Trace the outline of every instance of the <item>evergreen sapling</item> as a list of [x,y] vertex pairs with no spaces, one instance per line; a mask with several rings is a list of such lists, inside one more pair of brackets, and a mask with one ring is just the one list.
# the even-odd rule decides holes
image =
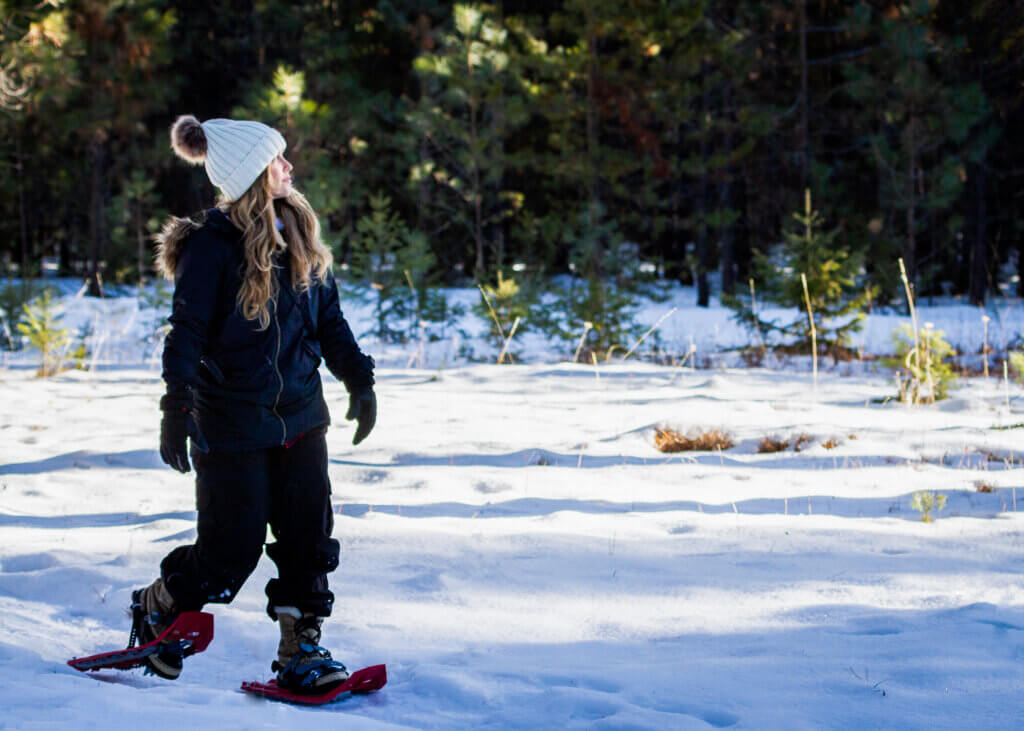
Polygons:
[[497,281],[495,285],[486,284],[480,285],[481,299],[473,308],[478,316],[489,323],[488,337],[499,348],[503,348],[511,335],[513,324],[518,322],[515,331],[521,333],[526,330],[532,307],[534,303],[531,289],[522,287],[514,278],[505,278],[501,269],[497,275]]
[[950,386],[957,380],[950,359],[953,354],[953,348],[945,339],[945,333],[934,328],[931,323],[926,323],[924,328],[918,331],[916,340],[911,325],[905,324],[893,332],[893,338],[896,348],[896,357],[882,359],[883,364],[897,369],[896,374],[900,402],[912,404],[930,403],[947,398]]
[[425,236],[421,233],[409,229],[398,213],[392,210],[390,197],[382,193],[370,196],[371,213],[359,219],[350,247],[350,270],[356,278],[368,281],[375,291],[374,308],[375,329],[371,332],[384,341],[405,342],[421,327],[421,316],[427,293],[426,276],[434,261]]
[[31,303],[24,306],[24,317],[17,327],[20,333],[26,337],[32,346],[40,351],[41,365],[38,375],[45,378],[60,372],[65,353],[70,343],[69,330],[59,327],[60,315],[57,311],[50,292],[47,288],[41,296]]
[[16,350],[21,347],[20,339],[16,336],[20,332],[19,325],[23,319],[26,305],[36,296],[37,290],[33,278],[23,278],[19,283],[9,279],[0,288],[0,339],[3,349]]
[[800,313],[786,324],[767,319],[751,305],[735,297],[724,297],[723,302],[733,309],[737,320],[757,334],[774,332],[788,339],[788,345],[810,355],[815,338],[821,350],[838,360],[849,349],[849,336],[860,329],[865,315],[863,310],[875,291],[872,286],[860,287],[856,281],[862,266],[862,256],[847,250],[837,243],[841,228],[824,230],[824,218],[812,207],[810,191],[806,190],[803,211],[793,213],[793,223],[784,233],[778,259],[755,250],[754,265],[757,281],[766,298]]
[[607,361],[616,349],[625,350],[630,341],[635,340],[637,327],[635,320],[636,296],[616,281],[620,273],[615,257],[608,255],[609,248],[605,243],[617,237],[618,231],[614,221],[608,219],[600,205],[589,205],[580,216],[578,234],[570,229],[566,233],[566,240],[572,242],[570,253],[570,266],[575,276],[568,287],[558,289],[551,304],[554,316],[534,316],[535,322],[548,333],[568,343],[576,343],[580,336],[580,324],[586,322],[584,340],[577,348],[576,357],[580,357],[580,347],[588,351],[582,354],[583,361],[591,361],[590,353],[599,354]]
[[933,522],[932,511],[938,512],[944,509],[947,499],[945,494],[938,494],[927,491],[919,491],[914,494],[911,503],[911,507],[921,513],[921,522]]

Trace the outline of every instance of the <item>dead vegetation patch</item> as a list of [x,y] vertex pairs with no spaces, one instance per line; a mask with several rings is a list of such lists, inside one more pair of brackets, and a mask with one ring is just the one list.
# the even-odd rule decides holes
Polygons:
[[790,448],[795,452],[799,452],[814,440],[808,433],[800,433],[789,437],[783,437],[776,435],[769,435],[762,438],[758,444],[758,453],[764,454],[769,453],[776,453],[784,451]]
[[808,433],[801,433],[794,438],[793,443],[793,452],[800,452],[804,447],[809,445],[814,440]]
[[995,490],[994,486],[990,483],[982,481],[976,481],[975,484],[976,491],[982,493],[993,493]]
[[775,453],[783,451],[789,448],[791,441],[774,435],[762,437],[758,444],[758,453],[764,454],[767,453]]
[[837,438],[831,438],[822,443],[823,448],[830,450],[838,447],[841,443]]
[[656,428],[654,440],[656,449],[664,453],[669,453],[689,451],[717,451],[730,449],[735,446],[735,442],[731,435],[718,429],[703,430],[695,430],[685,435],[678,431],[670,428],[663,428]]

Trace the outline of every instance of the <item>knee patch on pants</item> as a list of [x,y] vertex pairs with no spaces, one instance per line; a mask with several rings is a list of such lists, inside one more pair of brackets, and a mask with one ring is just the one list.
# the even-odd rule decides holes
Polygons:
[[220,565],[212,565],[200,556],[200,552],[190,545],[173,550],[161,563],[161,574],[168,589],[182,611],[198,610],[208,603],[230,603],[254,569],[257,561],[253,560],[238,564]]
[[297,550],[293,547],[289,549],[279,542],[266,545],[266,553],[277,565],[281,573],[314,575],[325,574],[334,570],[339,566],[340,552],[340,544],[336,539],[324,537],[317,541],[315,545],[310,547],[305,546]]

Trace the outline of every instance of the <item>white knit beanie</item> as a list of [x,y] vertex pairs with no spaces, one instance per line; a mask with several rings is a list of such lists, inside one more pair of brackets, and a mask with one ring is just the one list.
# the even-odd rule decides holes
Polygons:
[[183,159],[194,164],[204,163],[207,174],[213,184],[219,187],[230,200],[238,200],[264,171],[274,158],[285,150],[286,142],[278,131],[260,122],[223,119],[211,119],[201,123],[192,115],[178,117],[171,129],[171,144],[176,154]]

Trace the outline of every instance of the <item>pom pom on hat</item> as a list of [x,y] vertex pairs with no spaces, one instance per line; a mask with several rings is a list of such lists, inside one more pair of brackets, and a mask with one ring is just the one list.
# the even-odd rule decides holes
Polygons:
[[278,131],[260,122],[225,119],[211,119],[201,123],[192,115],[184,115],[177,119],[171,129],[172,148],[179,157],[194,164],[204,164],[210,181],[221,189],[229,200],[238,200],[258,178],[272,161],[286,149],[286,141]]
[[184,115],[178,117],[171,128],[171,144],[174,151],[181,158],[193,164],[201,164],[205,162],[207,151],[207,140],[206,135],[199,121],[193,115]]

